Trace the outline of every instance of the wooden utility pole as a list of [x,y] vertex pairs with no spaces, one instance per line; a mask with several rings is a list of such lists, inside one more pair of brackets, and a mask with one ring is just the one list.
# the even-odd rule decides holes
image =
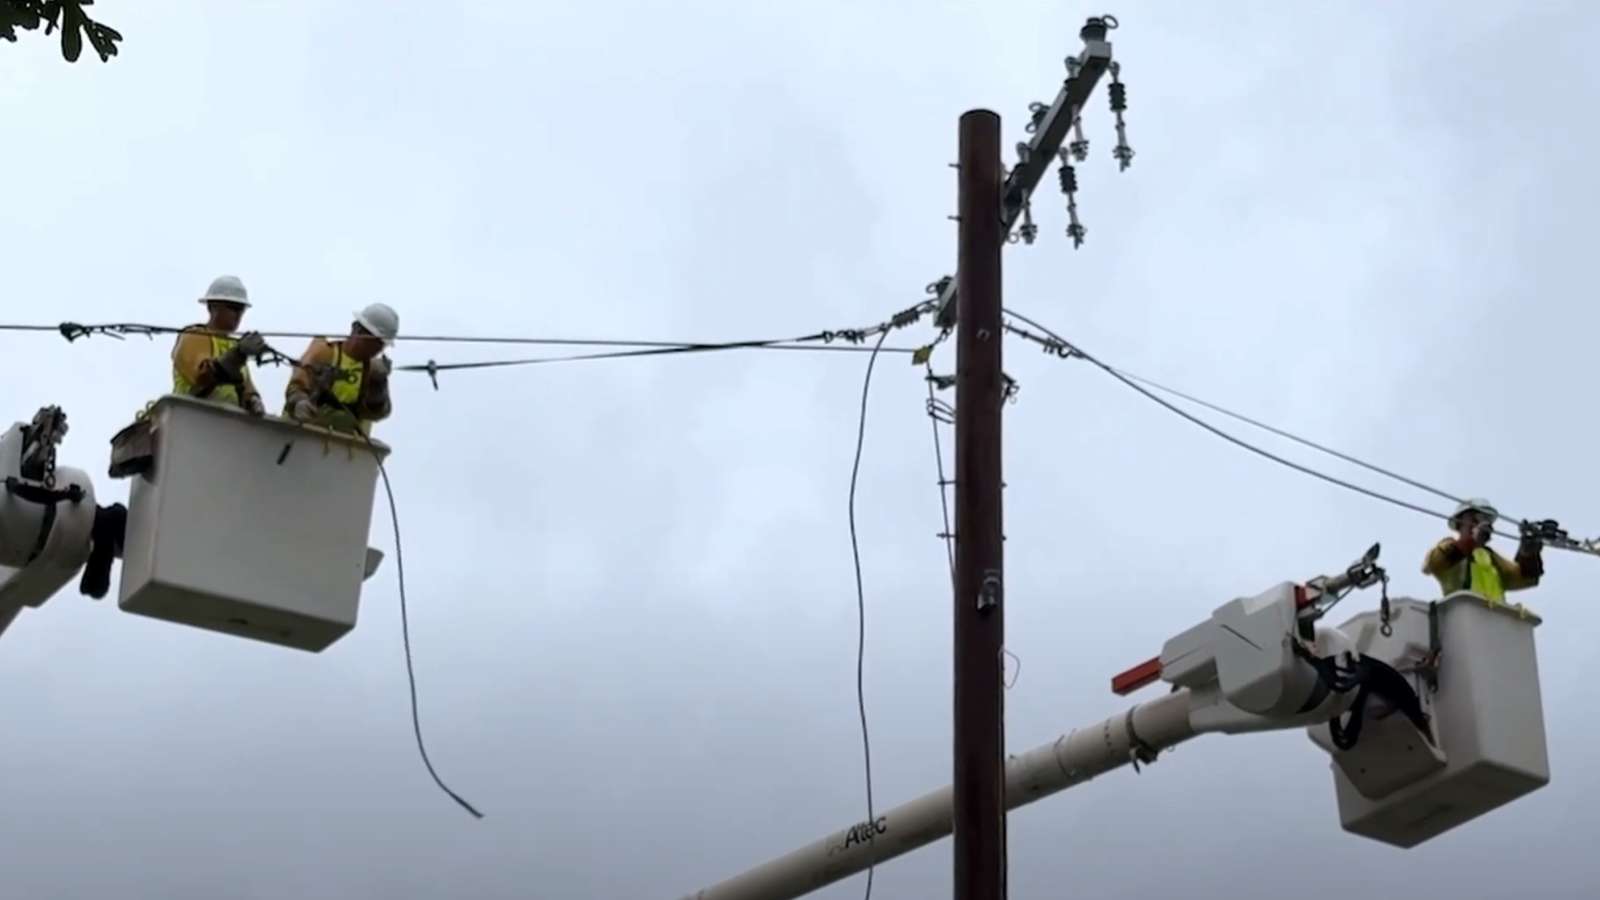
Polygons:
[[1002,345],[1002,249],[1004,242],[1000,117],[990,110],[972,110],[961,116],[959,134],[959,236],[957,282],[957,366],[955,432],[956,577],[954,595],[954,767],[953,782],[954,884],[956,900],[1004,900],[1005,845],[1003,647],[1003,576],[1001,418],[1003,400]]

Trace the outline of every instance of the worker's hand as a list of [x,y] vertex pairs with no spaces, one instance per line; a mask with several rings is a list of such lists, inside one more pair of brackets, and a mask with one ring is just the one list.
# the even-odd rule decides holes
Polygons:
[[258,417],[265,415],[265,409],[263,401],[259,394],[251,393],[246,400],[245,409],[250,415]]
[[341,374],[337,368],[328,364],[315,364],[311,368],[314,383],[320,393],[330,391],[334,382]]
[[385,385],[392,370],[392,364],[386,356],[378,356],[371,360],[369,366],[368,377],[375,385]]
[[317,417],[317,409],[315,405],[309,398],[301,397],[290,406],[290,415],[298,421],[308,421]]
[[255,332],[248,332],[241,337],[236,345],[241,354],[248,358],[256,358],[266,350],[266,342],[260,334]]

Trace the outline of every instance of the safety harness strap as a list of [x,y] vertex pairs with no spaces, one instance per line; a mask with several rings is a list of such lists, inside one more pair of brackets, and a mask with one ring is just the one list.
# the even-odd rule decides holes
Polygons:
[[14,476],[7,476],[4,482],[7,493],[43,508],[43,515],[39,529],[29,555],[24,565],[32,564],[43,552],[53,529],[57,514],[57,505],[64,500],[76,504],[84,498],[82,487],[71,485],[64,489],[55,489],[25,482]]

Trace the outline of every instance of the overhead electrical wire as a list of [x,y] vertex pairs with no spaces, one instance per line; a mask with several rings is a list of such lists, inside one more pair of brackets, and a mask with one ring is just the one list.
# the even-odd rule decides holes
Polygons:
[[1128,378],[1195,404],[1344,461],[1385,476],[1399,482],[1456,503],[1462,502],[1462,498],[1411,478],[1302,437],[1133,373],[1118,368],[1119,373]]
[[[727,342],[699,342],[623,339],[590,339],[479,335],[404,335],[405,344],[444,343],[570,347],[595,346],[625,348],[770,349],[870,353],[873,348],[862,346],[840,346],[830,343],[838,338],[858,343],[859,332],[820,332],[819,334],[791,339]],[[88,324],[65,322],[56,325],[30,324],[0,324],[0,332],[41,333],[59,334],[70,341],[94,335],[103,335],[119,339],[129,336],[175,335],[185,331],[205,330],[203,326],[174,326],[127,322]],[[256,332],[264,338],[338,338],[344,331],[285,331],[265,330]],[[912,348],[884,348],[883,352],[912,353]]]
[[[1004,314],[1042,332],[1056,346],[1047,348],[1064,357],[1078,357],[1090,363],[1141,395],[1171,412],[1243,449],[1301,473],[1383,502],[1447,522],[1450,515],[1355,484],[1277,455],[1227,432],[1158,396],[1141,385],[1141,381],[1238,419],[1442,497],[1454,500],[1455,496],[1422,483],[1233,412],[1156,384],[1103,362],[1036,321],[1010,309],[1005,309]],[[1551,543],[1552,547],[1593,554],[1595,550],[1585,545]],[[1012,331],[1034,340],[1038,338],[1009,326]],[[1498,531],[1501,536],[1516,539],[1519,535]]]
[[556,363],[738,350],[792,350],[904,353],[914,353],[914,349],[881,347],[872,348],[805,343],[822,339],[818,335],[803,338],[780,341],[768,340],[673,345],[627,350],[545,357],[445,363],[410,364],[396,367],[395,371],[425,373],[433,377],[439,372],[495,368],[518,367]]
[[[870,333],[888,333],[890,323],[867,330],[824,331],[796,338],[722,342],[673,342],[646,340],[539,338],[425,335],[405,337],[407,344],[430,342],[524,344],[559,346],[598,346],[630,349],[545,357],[481,360],[441,363],[431,358],[424,364],[398,365],[393,371],[428,375],[434,389],[439,389],[439,372],[509,368],[572,362],[739,350],[916,354],[916,348],[859,346]],[[178,334],[186,331],[205,330],[203,326],[174,327],[139,323],[79,324],[65,321],[58,326],[19,324],[0,324],[0,332],[59,333],[70,343],[85,336],[102,335],[121,340],[129,336],[154,337],[159,334]],[[263,338],[312,338],[329,336],[313,332],[257,331]],[[274,351],[256,361],[269,364],[297,364],[293,358]]]
[[446,785],[435,769],[427,753],[420,724],[419,705],[409,630],[409,620],[400,525],[395,498],[390,479],[380,454],[367,435],[361,433],[378,466],[386,494],[393,530],[403,644],[408,681],[411,716],[417,748],[428,774],[440,789],[475,818],[482,819],[483,814],[456,792]]
[[[857,439],[849,489],[848,514],[858,606],[858,637],[856,687],[863,746],[867,810],[866,830],[869,843],[876,837],[870,738],[864,691],[865,630],[865,591],[855,513],[855,505],[868,413],[868,401],[873,370],[878,354],[890,330],[885,328],[880,334],[873,353],[869,358],[863,382]],[[876,865],[868,863],[865,900],[870,900]]]

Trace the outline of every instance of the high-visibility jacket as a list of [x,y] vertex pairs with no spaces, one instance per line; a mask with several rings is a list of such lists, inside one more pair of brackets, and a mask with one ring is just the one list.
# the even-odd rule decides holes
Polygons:
[[256,393],[247,366],[241,367],[242,380],[238,385],[216,381],[206,392],[197,391],[191,377],[198,377],[200,364],[205,360],[216,361],[235,347],[238,342],[234,337],[218,334],[208,334],[200,330],[181,332],[172,352],[173,370],[173,393],[242,407],[241,388],[246,396]]
[[344,351],[342,342],[333,342],[334,356],[333,365],[337,373],[328,391],[333,401],[344,407],[354,407],[361,397],[366,367],[365,362],[353,358]]
[[1493,602],[1502,602],[1507,591],[1524,589],[1538,584],[1542,572],[1534,560],[1509,560],[1487,547],[1477,547],[1469,554],[1464,554],[1453,538],[1446,538],[1432,548],[1424,560],[1423,573],[1435,576],[1444,595],[1467,589]]
[[[362,433],[370,434],[372,422],[387,416],[387,403],[371,404],[365,396],[367,363],[346,354],[342,341],[325,341],[318,339],[313,341],[290,379],[286,395],[285,415],[288,415],[296,399],[301,395],[308,396],[322,414],[338,418],[341,413],[353,418]],[[318,383],[318,375],[329,366],[334,371],[331,383],[324,391]]]

